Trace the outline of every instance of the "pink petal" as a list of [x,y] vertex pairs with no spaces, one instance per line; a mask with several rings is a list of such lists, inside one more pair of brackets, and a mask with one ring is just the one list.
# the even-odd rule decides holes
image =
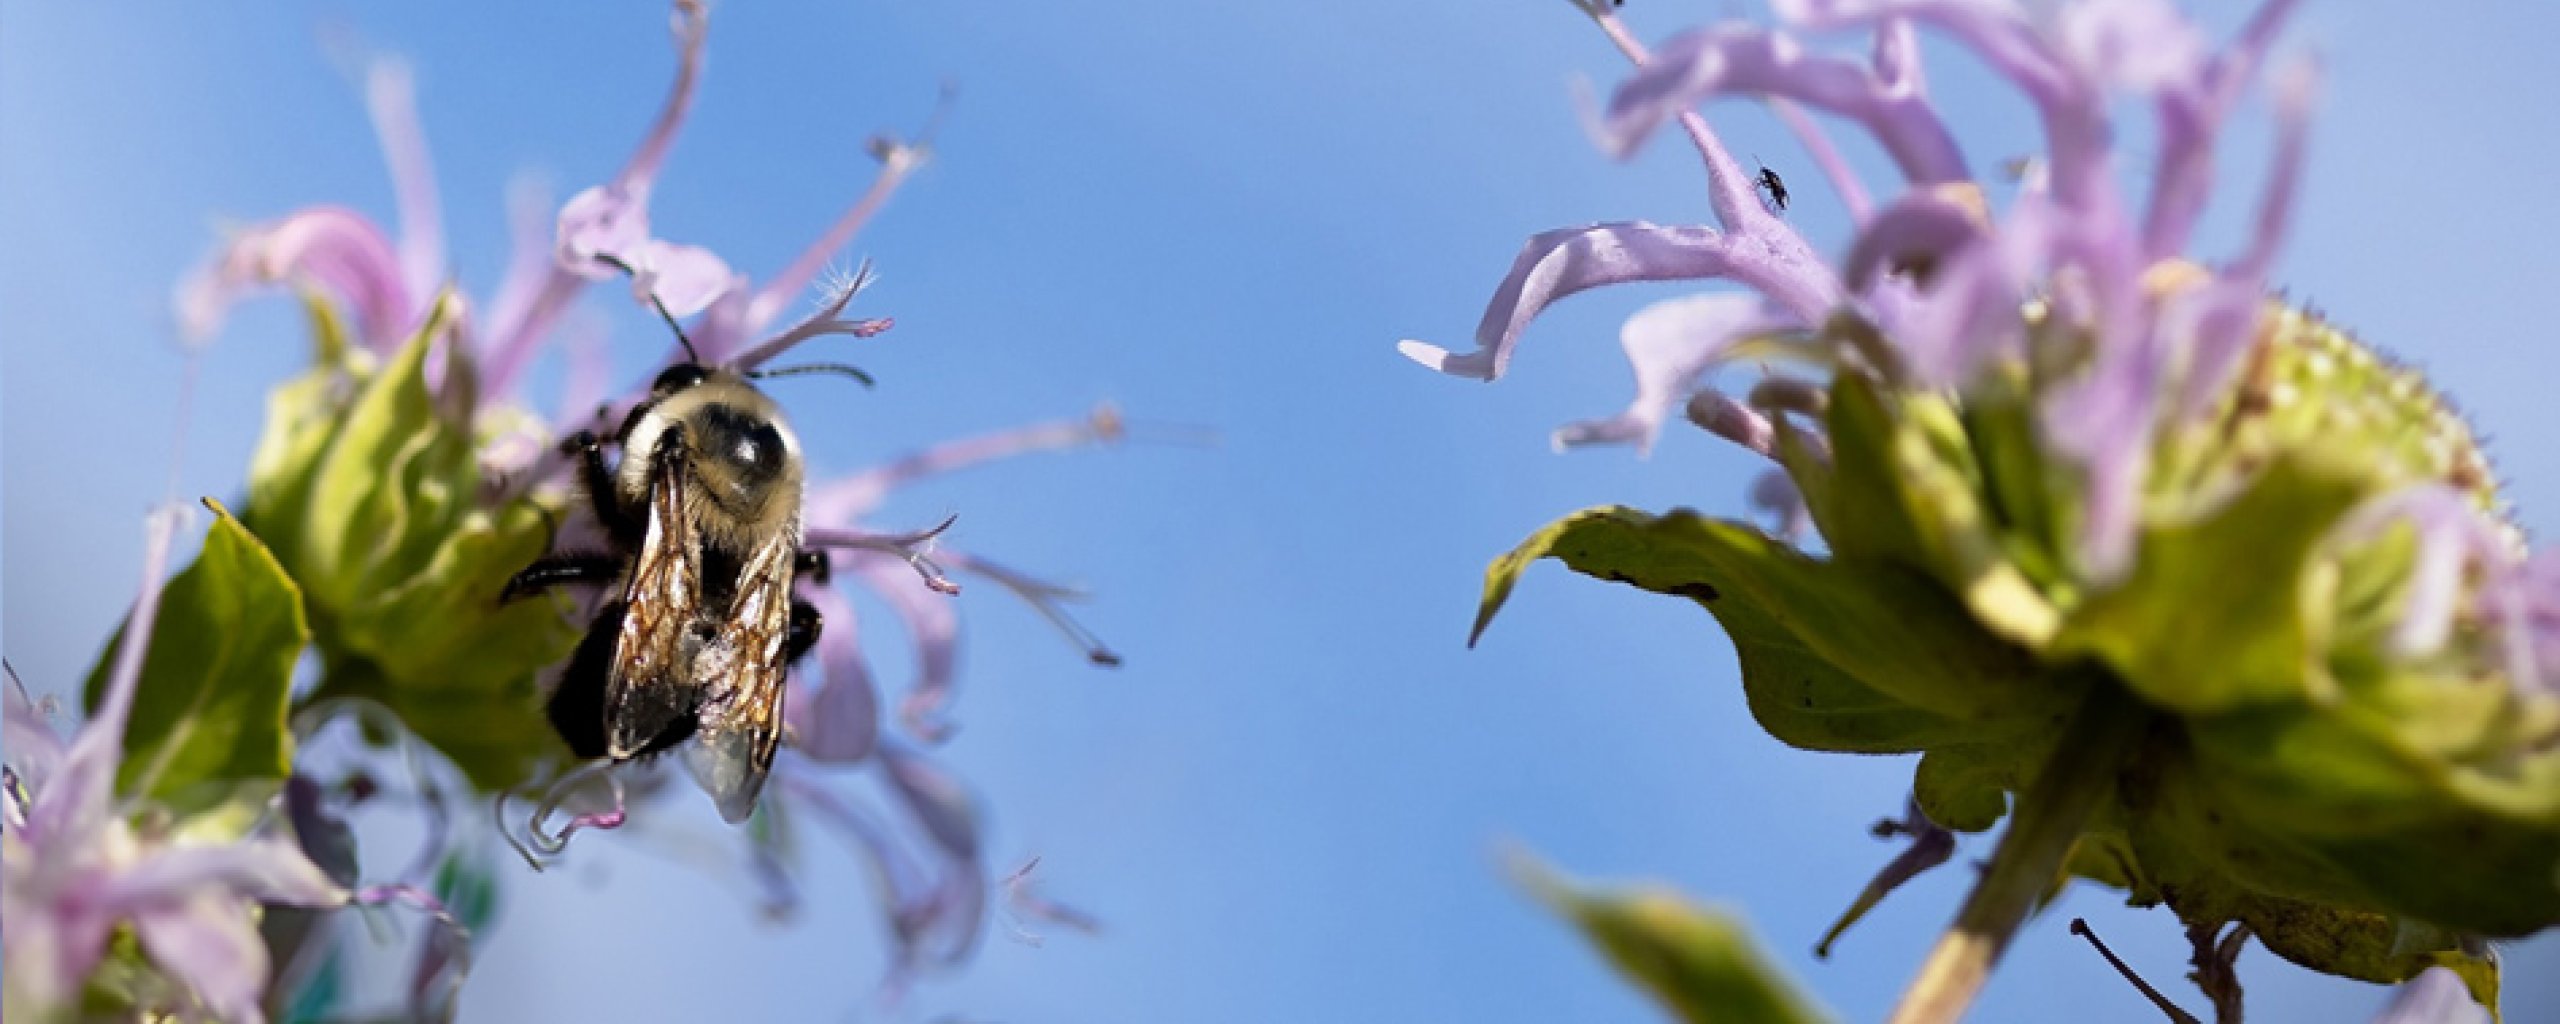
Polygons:
[[703,310],[737,281],[726,263],[707,249],[652,239],[641,244],[629,262],[634,266],[633,287],[634,297],[646,305],[653,293],[669,315],[684,319]]
[[1983,225],[1978,206],[1938,192],[1912,191],[1885,208],[1856,240],[1843,264],[1851,288],[1866,295],[1905,359],[1905,366],[1915,381],[1934,388],[1965,383],[1982,365],[2023,345],[2023,324],[2018,314],[2025,282],[2036,278],[2049,258],[2041,198],[2023,196],[2009,229],[1996,236]]
[[1765,457],[1775,458],[1775,427],[1761,412],[1709,387],[1693,394],[1683,410],[1689,421],[1705,430]]
[[1983,367],[2003,355],[2018,352],[2024,345],[2024,325],[2018,311],[2023,297],[1989,239],[1981,239],[1948,255],[1927,284],[1901,306],[1891,326],[1893,340],[1901,347],[1912,380],[1929,388],[1965,384]]
[[2295,6],[2297,0],[2269,0],[2253,15],[2236,40],[2221,53],[2192,87],[2166,90],[2159,95],[2159,152],[2143,234],[2146,263],[2181,253],[2212,189],[2214,145],[2222,124]]
[[971,799],[956,778],[922,758],[893,745],[883,745],[881,762],[901,803],[933,839],[940,866],[931,888],[902,898],[894,916],[905,962],[925,960],[947,965],[961,959],[974,944],[985,918],[988,885],[979,861],[979,827]]
[[746,329],[751,332],[763,329],[799,294],[858,233],[915,170],[922,165],[929,151],[920,147],[893,142],[881,152],[883,168],[863,195],[789,266],[776,274],[756,293],[746,312]]
[[2319,69],[2307,61],[2285,67],[2277,74],[2274,89],[2278,136],[2250,245],[2231,270],[2233,277],[2262,282],[2269,273],[2289,223],[2305,161],[2310,111],[2319,89]]
[[1620,222],[1548,231],[1530,238],[1498,289],[1476,331],[1477,351],[1459,355],[1417,340],[1399,342],[1399,351],[1420,364],[1446,374],[1492,381],[1503,375],[1520,334],[1534,317],[1552,302],[1594,287],[1636,281],[1690,280],[1726,276],[1734,270],[1726,234],[1707,227],[1664,227],[1644,222]]
[[[2107,122],[2102,81],[2085,74],[2020,6],[2000,0],[1777,0],[1773,5],[1781,17],[1820,30],[1881,26],[1904,21],[1931,26],[1950,34],[2027,95],[2038,109],[2046,131],[2056,194],[2066,206],[2091,216],[2115,217],[2118,205],[2110,163],[2114,135]],[[2118,239],[2111,228],[2105,235],[2110,244]],[[2116,44],[2133,45],[2138,41],[2120,40]]]
[[274,838],[254,838],[221,845],[167,848],[147,855],[140,862],[108,879],[93,896],[94,904],[110,912],[122,913],[164,903],[203,889],[218,889],[257,901],[309,907],[335,907],[347,902],[348,892],[334,883],[292,841]]
[[675,0],[670,27],[679,48],[679,65],[669,95],[643,140],[614,181],[644,199],[690,109],[697,90],[707,36],[707,7],[698,0]]
[[562,206],[555,227],[555,259],[559,267],[593,282],[622,277],[622,271],[604,261],[603,256],[630,262],[630,255],[649,239],[645,191],[636,194],[620,182],[586,188]]
[[[506,191],[510,244],[508,262],[491,300],[483,349],[476,354],[482,363],[485,389],[493,393],[507,393],[558,308],[545,311],[539,324],[530,319],[537,310],[537,298],[557,287],[573,290],[583,285],[583,280],[558,267],[554,255],[556,215],[548,186],[537,176],[520,175],[510,182]],[[553,304],[565,304],[565,296],[554,296]],[[551,281],[556,277],[564,279],[556,287]]]
[[2018,6],[2005,0],[1772,0],[1772,10],[1780,19],[1818,32],[1873,26],[1905,21],[1931,25],[1957,38],[1998,71],[2006,74],[2042,108],[2064,102],[2080,90],[2080,86]]
[[1769,517],[1772,535],[1791,542],[1800,536],[1812,525],[1811,514],[1801,491],[1785,471],[1774,468],[1762,471],[1755,479],[1746,497],[1753,511]]
[[1085,593],[1074,587],[1046,581],[967,553],[945,549],[939,557],[958,570],[990,579],[1027,604],[1046,619],[1093,664],[1102,667],[1118,667],[1123,661],[1097,635],[1077,621],[1064,607],[1067,603],[1084,599]]
[[369,69],[366,84],[367,106],[390,173],[398,215],[400,238],[397,254],[404,284],[411,296],[424,297],[436,293],[447,272],[440,218],[440,203],[423,130],[416,109],[414,83],[409,66],[397,60],[379,60]]
[[178,507],[153,511],[146,523],[141,587],[130,612],[97,710],[72,740],[49,787],[35,795],[26,831],[54,851],[83,850],[109,821],[113,782],[123,753],[122,742],[156,616],[171,542],[184,511]]
[[833,764],[855,764],[869,757],[877,746],[879,735],[879,697],[860,646],[856,617],[851,603],[833,587],[809,587],[804,592],[819,609],[825,624],[816,650],[823,668],[823,681],[815,688],[803,687],[786,706],[793,747],[814,762]]
[[2473,496],[2451,486],[2429,483],[2392,491],[2360,505],[2336,528],[2337,539],[2349,543],[2373,540],[2394,524],[2404,522],[2413,530],[2416,548],[2392,645],[2395,653],[2405,657],[2423,656],[2439,649],[2449,639],[2462,608],[2462,591],[2476,568],[2487,582],[2484,590],[2496,590],[2510,577],[2520,555],[2507,535],[2480,511]]
[[1961,152],[1922,90],[1895,87],[1858,61],[1808,53],[1795,39],[1753,27],[1728,26],[1682,33],[1656,51],[1651,60],[1613,93],[1604,124],[1605,141],[1623,158],[1665,122],[1718,95],[1743,94],[1791,100],[1852,119],[1867,128],[1914,184],[1967,180],[1969,176]]
[[2059,50],[2083,78],[2108,88],[2148,94],[2186,85],[2199,79],[2207,58],[2204,41],[2183,15],[2166,0],[2082,0],[2056,11]]
[[403,339],[419,313],[416,297],[408,290],[392,246],[376,226],[354,211],[338,206],[314,206],[250,230],[230,240],[210,263],[181,280],[175,300],[183,333],[199,341],[216,333],[229,306],[249,291],[306,281],[327,289],[351,307],[361,341],[378,351],[386,351]]
[[1552,441],[1558,449],[1599,443],[1633,443],[1647,455],[1671,409],[1684,403],[1697,386],[1700,377],[1714,366],[1734,339],[1773,320],[1757,296],[1730,292],[1690,296],[1656,303],[1631,316],[1621,327],[1621,343],[1636,377],[1636,395],[1624,411],[1611,418],[1573,422],[1555,430]]
[[2306,64],[2289,67],[2280,74],[2276,92],[2278,135],[2251,242],[2237,261],[2200,292],[2175,299],[2168,313],[2181,315],[2185,333],[2177,335],[2188,369],[2179,410],[2182,416],[2202,415],[2221,394],[2257,339],[2257,327],[2265,306],[2265,283],[2287,231],[2306,153],[2309,111],[2317,86],[2317,70]]
[[269,955],[243,899],[206,890],[176,903],[140,910],[131,917],[138,937],[154,963],[176,980],[188,986],[211,1016],[232,1024],[255,1024],[264,1020],[261,1002],[269,970]]
[[931,888],[903,900],[893,916],[901,947],[900,958],[910,971],[920,961],[948,967],[962,961],[973,948],[985,921],[988,885],[975,861],[946,861]]
[[932,838],[936,846],[950,859],[974,863],[979,853],[980,830],[972,798],[956,777],[919,755],[892,743],[881,747],[881,762],[887,777],[905,807]]
[[2186,378],[2181,382],[2178,414],[2182,419],[2206,415],[2221,400],[2258,338],[2259,323],[2268,301],[2263,283],[2257,279],[2239,280],[2223,278],[2168,299],[2159,315],[2161,331],[2168,332],[2176,346],[2186,352]]
[[1909,266],[1936,264],[1960,250],[1979,242],[1988,234],[1978,207],[1935,190],[1913,190],[1898,198],[1875,217],[1853,243],[1842,264],[1844,282],[1853,293],[1871,289],[1879,278]]
[[2447,967],[2435,966],[2427,969],[2398,989],[2380,1015],[2371,1024],[2489,1024],[2493,1016],[2474,1000],[2461,977]]
[[[13,671],[8,676],[5,689],[5,710],[0,712],[0,751],[5,751],[7,765],[16,775],[21,785],[30,792],[43,791],[65,754],[64,743],[53,725],[31,700]],[[8,823],[14,827],[20,822],[13,820]]]
[[2097,354],[2097,364],[2080,378],[2062,385],[2044,399],[2039,412],[2050,446],[2079,463],[2084,473],[2083,514],[2078,549],[2079,564],[2091,578],[2110,583],[2130,567],[2139,523],[2141,487],[2146,474],[2163,371],[2163,339],[2146,330],[2133,337],[2112,336]]
[[[39,1007],[64,1007],[76,1000],[101,959],[114,922],[111,918],[79,908],[25,899],[19,885],[5,888],[6,898],[0,898],[0,917],[5,917],[5,975],[13,1007],[20,998]],[[29,852],[15,833],[4,839],[11,871],[25,870]]]
[[951,727],[939,717],[952,700],[956,671],[958,619],[951,597],[930,587],[906,562],[868,552],[854,552],[847,568],[889,602],[909,630],[917,661],[916,677],[900,705],[901,721],[909,731],[928,742],[939,742],[947,737]]
[[597,259],[602,254],[633,262],[636,248],[648,238],[647,204],[656,177],[691,106],[696,91],[707,28],[707,12],[699,0],[677,0],[672,22],[680,53],[677,75],[668,97],[642,141],[621,170],[609,182],[577,193],[561,210],[556,231],[555,254],[560,267],[590,280],[607,280],[621,272]]
[[[843,335],[861,338],[872,337],[888,329],[893,322],[887,319],[849,318],[841,315],[854,297],[866,288],[872,279],[870,266],[866,261],[840,284],[831,285],[828,297],[819,308],[787,329],[743,351],[731,355],[728,341],[724,338],[719,348],[719,361],[732,369],[742,371],[756,368],[807,341],[827,335]],[[759,293],[758,299],[746,303],[734,328],[741,338],[749,328],[761,328],[753,309],[765,293]]]

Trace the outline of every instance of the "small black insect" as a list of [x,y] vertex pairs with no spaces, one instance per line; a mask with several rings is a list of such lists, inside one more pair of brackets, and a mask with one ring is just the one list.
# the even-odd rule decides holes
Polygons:
[[1774,208],[1773,212],[1783,212],[1787,209],[1789,201],[1789,192],[1782,178],[1776,172],[1763,165],[1759,167],[1756,185],[1768,203]]

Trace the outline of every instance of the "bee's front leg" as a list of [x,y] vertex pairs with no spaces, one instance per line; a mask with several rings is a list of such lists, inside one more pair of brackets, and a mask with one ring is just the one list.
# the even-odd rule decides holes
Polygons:
[[622,510],[611,467],[605,462],[602,439],[591,430],[581,430],[562,441],[561,452],[579,459],[582,484],[588,495],[598,523],[616,537],[637,538],[646,526]]
[[808,549],[798,552],[794,562],[795,575],[806,578],[820,586],[830,585],[832,571],[830,555],[823,549]]
[[804,600],[794,600],[785,643],[785,664],[796,663],[819,641],[822,627],[822,615],[815,606]]
[[502,604],[567,583],[600,583],[610,581],[622,572],[622,560],[608,554],[594,553],[568,553],[545,557],[531,564],[510,578],[499,598]]

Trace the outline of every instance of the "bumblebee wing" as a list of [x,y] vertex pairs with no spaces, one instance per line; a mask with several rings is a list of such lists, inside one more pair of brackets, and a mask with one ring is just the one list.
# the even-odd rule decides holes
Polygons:
[[796,523],[759,546],[742,564],[735,605],[701,655],[697,675],[709,683],[698,713],[697,741],[686,751],[687,764],[701,786],[712,795],[724,819],[735,824],[751,816],[780,740],[787,665],[786,653],[798,535]]
[[626,609],[605,690],[603,712],[608,755],[619,762],[682,740],[700,697],[699,675],[690,669],[694,656],[688,630],[698,614],[701,572],[698,533],[690,521],[689,480],[682,460],[661,454],[668,443],[662,440],[659,451],[644,456],[653,460],[644,536],[625,591]]

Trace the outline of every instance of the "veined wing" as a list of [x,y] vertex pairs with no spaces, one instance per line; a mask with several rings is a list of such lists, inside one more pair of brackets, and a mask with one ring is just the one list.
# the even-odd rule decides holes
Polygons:
[[793,569],[800,531],[795,528],[778,532],[743,559],[734,605],[696,661],[694,670],[704,686],[696,742],[686,751],[687,764],[701,786],[712,795],[724,819],[734,824],[746,820],[752,813],[780,739],[787,666],[785,654],[791,615]]
[[[669,448],[682,440],[663,436],[656,452],[624,455],[653,459],[644,537],[624,595],[627,607],[603,698],[608,757],[620,761],[657,749],[684,736],[701,696],[700,675],[691,668],[700,645],[690,628],[700,612],[701,564],[699,532],[690,520],[690,503],[684,499],[690,482],[683,462]],[[660,742],[672,727],[679,730],[671,740]]]

